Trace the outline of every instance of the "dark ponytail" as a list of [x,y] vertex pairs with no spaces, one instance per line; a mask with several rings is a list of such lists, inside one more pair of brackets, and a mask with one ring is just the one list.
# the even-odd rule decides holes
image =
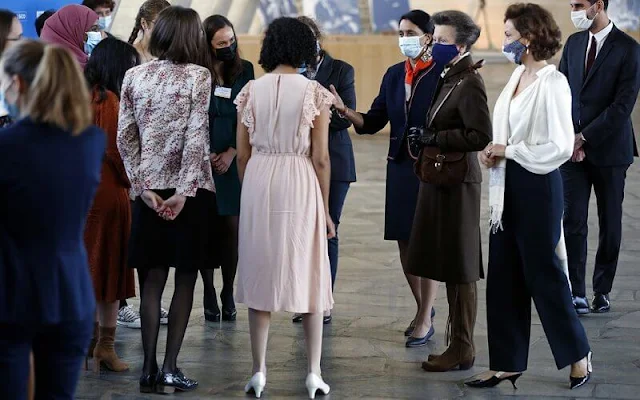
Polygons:
[[132,45],[133,45],[138,36],[141,29],[141,21],[140,14],[138,14],[135,25],[129,38],[128,43]]
[[166,0],[147,0],[142,4],[136,17],[135,25],[129,38],[128,43],[133,45],[142,29],[142,24],[141,24],[143,17],[148,24],[155,19],[160,12],[166,8],[170,7],[172,5]]

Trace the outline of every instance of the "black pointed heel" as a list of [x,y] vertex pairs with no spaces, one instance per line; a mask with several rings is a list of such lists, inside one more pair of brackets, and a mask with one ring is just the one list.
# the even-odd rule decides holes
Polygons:
[[412,348],[421,347],[427,345],[429,340],[434,336],[435,332],[434,326],[432,325],[427,333],[424,337],[420,338],[418,338],[411,336],[406,340],[406,342],[405,346],[408,348]]
[[[412,320],[411,322],[405,331],[404,334],[405,337],[409,337],[412,335],[413,331],[415,328],[415,320]],[[436,313],[435,308],[432,307],[431,312],[431,320],[433,326],[433,321],[435,317]]]
[[593,371],[592,364],[592,357],[593,353],[590,351],[587,356],[587,375],[582,377],[570,377],[570,389],[575,389],[580,387],[584,385],[588,382]]
[[502,377],[503,373],[499,372],[493,376],[489,379],[485,380],[474,380],[466,382],[465,381],[465,385],[475,388],[490,388],[496,386],[504,381],[510,381],[512,384],[514,389],[517,389],[516,382],[522,375],[522,373],[511,375],[506,377]]

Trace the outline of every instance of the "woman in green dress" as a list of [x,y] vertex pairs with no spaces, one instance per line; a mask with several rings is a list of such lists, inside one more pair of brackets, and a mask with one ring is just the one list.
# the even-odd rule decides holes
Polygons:
[[212,95],[209,113],[210,119],[211,156],[220,221],[220,243],[219,250],[223,284],[221,295],[222,313],[218,307],[215,289],[213,285],[213,269],[201,271],[205,288],[204,295],[205,317],[208,321],[235,321],[236,313],[233,290],[238,256],[238,227],[240,204],[240,185],[236,162],[236,138],[237,110],[233,102],[240,91],[249,81],[254,79],[254,69],[251,63],[240,58],[235,31],[232,24],[226,17],[219,15],[212,15],[203,22],[211,52],[213,83]]

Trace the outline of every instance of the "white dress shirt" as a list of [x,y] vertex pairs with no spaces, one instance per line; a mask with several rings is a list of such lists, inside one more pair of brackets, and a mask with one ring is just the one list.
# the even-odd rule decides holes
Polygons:
[[598,33],[594,34],[589,31],[589,39],[586,51],[585,64],[585,69],[588,59],[588,55],[590,51],[593,38],[595,37],[597,45],[596,50],[596,59],[600,52],[607,38],[613,29],[613,22],[610,21],[608,25]]
[[[501,104],[508,104],[509,110],[494,110],[494,115],[498,114],[508,116],[508,124],[509,136],[505,153],[506,158],[515,161],[528,171],[537,174],[547,174],[553,171],[569,160],[572,154],[574,145],[574,135],[571,108],[572,101],[570,88],[566,77],[556,69],[555,65],[548,65],[537,72],[538,79],[514,98],[512,93],[503,92],[502,96],[511,96],[511,102],[501,102]],[[511,84],[506,87],[516,87],[524,70],[524,66],[520,66],[513,74]]]

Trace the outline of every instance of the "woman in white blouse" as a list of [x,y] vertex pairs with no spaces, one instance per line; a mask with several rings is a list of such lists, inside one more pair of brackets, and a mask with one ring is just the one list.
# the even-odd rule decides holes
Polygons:
[[497,101],[493,121],[494,140],[479,156],[480,160],[490,171],[491,230],[487,287],[487,309],[490,370],[465,383],[473,387],[492,387],[505,380],[511,381],[513,385],[527,367],[531,318],[531,297],[535,304],[559,370],[571,364],[571,389],[584,385],[589,379],[591,371],[591,353],[587,337],[574,309],[568,280],[562,266],[564,247],[562,239],[563,190],[559,167],[572,156],[574,136],[572,120],[570,88],[565,77],[547,62],[560,48],[561,33],[551,14],[540,6],[533,4],[517,4],[509,7],[505,16],[504,54],[513,62],[519,65]]

